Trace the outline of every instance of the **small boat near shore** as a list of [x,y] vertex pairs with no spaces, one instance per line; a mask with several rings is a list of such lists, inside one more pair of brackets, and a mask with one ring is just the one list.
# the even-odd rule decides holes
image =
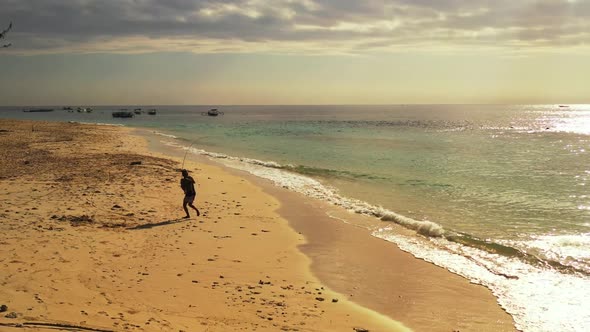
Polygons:
[[149,115],[155,115],[157,114],[157,110],[155,109],[150,109],[148,112]]
[[214,108],[215,109],[210,109],[210,110],[206,112],[202,112],[201,115],[214,116],[223,115],[224,113],[217,110],[219,109]]
[[31,109],[27,110],[23,110],[23,112],[52,112],[55,110],[53,109]]
[[134,116],[133,112],[125,111],[114,111],[116,112],[112,112],[112,117],[115,118],[131,118]]
[[92,113],[93,111],[93,109],[92,108],[88,108],[78,107],[77,110],[78,113]]

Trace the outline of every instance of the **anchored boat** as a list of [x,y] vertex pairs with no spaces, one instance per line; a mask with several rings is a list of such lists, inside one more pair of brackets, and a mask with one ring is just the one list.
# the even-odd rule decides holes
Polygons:
[[52,109],[32,109],[28,110],[24,110],[24,112],[51,112],[55,110]]
[[202,112],[201,115],[214,116],[223,115],[224,113],[217,110],[219,109],[214,108],[215,109],[210,109],[210,110],[206,112]]
[[112,117],[115,118],[131,118],[135,115],[131,112],[127,111],[114,111],[116,112],[112,112]]

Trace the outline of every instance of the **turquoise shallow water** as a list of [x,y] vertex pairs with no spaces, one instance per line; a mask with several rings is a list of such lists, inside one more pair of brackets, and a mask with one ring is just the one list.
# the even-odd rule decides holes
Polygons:
[[[294,173],[319,181],[317,185],[334,190],[312,194],[315,198],[334,200],[333,195],[354,199],[376,208],[370,211],[383,219],[407,225],[429,221],[441,227],[443,231],[424,231],[425,238],[406,239],[395,234],[387,227],[387,221],[375,235],[396,243],[406,250],[492,288],[505,308],[514,315],[518,325],[528,330],[567,329],[590,325],[590,316],[582,314],[572,324],[560,322],[566,318],[543,318],[543,312],[568,311],[568,303],[590,312],[590,307],[579,295],[590,295],[590,200],[590,106],[526,105],[396,105],[392,106],[229,106],[221,108],[225,115],[217,117],[201,116],[208,106],[192,106],[158,107],[158,116],[139,115],[132,119],[113,119],[109,112],[120,107],[96,107],[92,114],[82,114],[59,111],[48,113],[25,113],[13,108],[1,108],[0,117],[114,123],[148,128],[178,137],[178,143],[226,156],[243,157],[271,163],[253,163],[265,169],[251,171],[263,177],[280,177],[284,185],[296,188]],[[523,291],[539,280],[524,278],[535,273],[557,292],[545,294],[530,304],[531,294]],[[567,301],[553,305],[554,296],[569,296]],[[380,207],[396,216],[383,218],[383,213],[374,213]],[[512,280],[495,280],[501,275],[519,278],[520,284]],[[530,312],[518,312],[522,306],[542,307]],[[469,257],[471,262],[464,262],[448,254]],[[489,272],[477,272],[472,262]]]

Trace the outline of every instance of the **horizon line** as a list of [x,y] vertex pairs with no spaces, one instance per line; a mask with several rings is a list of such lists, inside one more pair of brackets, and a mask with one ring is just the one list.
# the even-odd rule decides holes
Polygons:
[[0,105],[0,107],[5,108],[16,107],[20,108],[25,107],[53,107],[57,108],[64,107],[76,107],[80,106],[89,107],[116,107],[125,106],[148,107],[171,107],[186,106],[209,107],[224,107],[246,106],[257,107],[280,106],[362,106],[410,106],[433,105],[490,105],[488,106],[496,105],[500,106],[505,105],[529,105],[533,106],[540,105],[588,105],[590,102],[584,103],[551,103],[506,103],[502,102],[500,103],[377,103],[373,104],[369,103],[360,103],[340,104],[336,103],[332,104],[327,103],[317,104],[62,104],[58,105],[44,104],[33,104],[11,105]]

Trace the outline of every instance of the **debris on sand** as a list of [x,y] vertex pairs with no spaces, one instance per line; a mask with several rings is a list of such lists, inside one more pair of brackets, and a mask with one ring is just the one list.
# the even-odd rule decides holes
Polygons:
[[7,318],[14,319],[18,317],[18,314],[16,312],[12,312],[4,316]]
[[56,219],[60,221],[68,221],[70,222],[72,226],[79,226],[83,224],[89,224],[94,222],[94,221],[91,217],[87,215],[75,216],[70,215],[68,216],[64,216],[66,215],[57,218],[53,218],[55,215],[51,219]]

